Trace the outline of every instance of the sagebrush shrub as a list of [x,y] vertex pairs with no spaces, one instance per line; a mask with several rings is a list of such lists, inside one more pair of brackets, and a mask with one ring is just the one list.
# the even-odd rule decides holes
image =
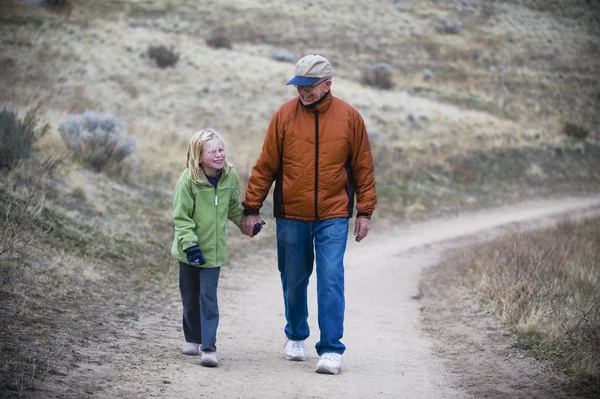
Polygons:
[[7,167],[11,168],[15,167],[18,163],[31,157],[35,150],[34,145],[37,140],[47,133],[50,126],[47,124],[37,127],[40,122],[36,109],[28,111],[23,119],[19,119],[16,112],[7,108],[3,108],[0,112],[0,167]]
[[458,20],[449,18],[441,17],[435,25],[436,30],[440,33],[447,34],[459,34],[463,28],[463,24]]
[[566,122],[563,127],[563,131],[567,136],[575,138],[575,139],[584,140],[589,136],[589,131],[579,125],[570,122]]
[[217,49],[222,48],[230,49],[231,50],[233,46],[231,40],[228,36],[223,33],[214,33],[212,36],[207,39],[206,38],[206,43],[209,47]]
[[172,48],[168,48],[163,45],[158,46],[149,46],[147,50],[148,56],[156,61],[157,65],[161,68],[172,67],[177,63],[179,58],[179,54],[175,52]]
[[72,0],[43,0],[42,3],[51,11],[69,16],[71,14],[73,7]]
[[100,171],[120,163],[129,155],[135,151],[136,145],[135,138],[128,136],[121,136],[124,128],[122,120],[110,114],[92,112],[87,112],[83,114],[70,116],[59,124],[58,130],[67,146],[74,154],[78,161],[96,171]]
[[367,85],[377,87],[383,89],[390,89],[393,85],[392,77],[393,73],[392,67],[388,63],[379,62],[374,64],[364,72],[363,77],[363,83]]

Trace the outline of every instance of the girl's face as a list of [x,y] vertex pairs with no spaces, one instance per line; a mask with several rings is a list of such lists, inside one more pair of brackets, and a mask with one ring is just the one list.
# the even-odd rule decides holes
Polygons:
[[225,159],[225,151],[223,142],[218,139],[213,139],[203,143],[200,160],[200,165],[208,177],[216,177],[218,173],[224,165]]

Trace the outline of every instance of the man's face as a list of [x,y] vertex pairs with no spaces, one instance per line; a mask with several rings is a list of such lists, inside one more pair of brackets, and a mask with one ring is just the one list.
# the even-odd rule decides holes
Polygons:
[[296,86],[299,96],[301,103],[306,106],[312,104],[317,101],[327,92],[328,92],[331,86],[331,80],[325,79],[318,81],[314,84],[310,86]]

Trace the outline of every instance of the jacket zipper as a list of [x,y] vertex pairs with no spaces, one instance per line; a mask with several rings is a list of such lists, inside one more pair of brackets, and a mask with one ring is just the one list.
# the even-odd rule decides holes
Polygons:
[[215,233],[216,242],[215,249],[216,247],[215,256],[215,261],[217,265],[219,262],[219,240],[220,230],[218,220],[218,200],[217,189],[218,188],[214,187],[214,199],[215,211],[215,215],[216,235]]
[[318,174],[319,166],[319,122],[318,124],[319,114],[318,110],[315,106],[314,111],[315,109],[315,181],[314,202],[315,220],[317,221],[319,220],[318,205],[318,184],[319,172]]

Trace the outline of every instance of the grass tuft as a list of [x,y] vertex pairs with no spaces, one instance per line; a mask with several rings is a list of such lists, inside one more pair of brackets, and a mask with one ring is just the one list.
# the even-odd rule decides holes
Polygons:
[[556,373],[563,375],[572,383],[592,392],[600,393],[600,235],[600,217],[577,221],[564,221],[554,228],[530,232],[510,234],[491,243],[474,247],[464,260],[468,271],[465,283],[478,294],[515,333],[514,347],[529,351],[538,358],[549,361]]
[[0,167],[4,167],[13,168],[22,161],[31,159],[35,151],[35,143],[49,131],[49,124],[40,125],[40,120],[37,109],[31,110],[20,120],[16,112],[3,107],[0,111]]

